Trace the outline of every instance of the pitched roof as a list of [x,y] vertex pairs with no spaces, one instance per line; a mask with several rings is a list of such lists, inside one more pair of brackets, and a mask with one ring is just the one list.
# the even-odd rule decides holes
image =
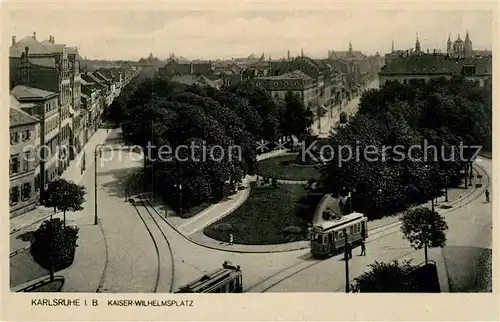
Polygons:
[[345,51],[331,51],[331,57],[334,58],[354,58],[359,59],[367,57],[360,51],[351,51],[353,52]]
[[173,76],[171,80],[175,82],[181,83],[187,85],[191,85],[196,84],[205,86],[216,87],[216,85],[213,81],[202,75],[195,75],[191,74],[189,75],[177,75]]
[[458,75],[461,73],[464,66],[475,66],[475,75],[492,75],[492,61],[490,57],[479,58],[457,59],[448,57],[445,55],[437,55],[427,54],[429,55],[396,57],[381,69],[380,75],[403,74],[428,74],[451,75]]
[[258,77],[258,79],[278,80],[291,79],[310,79],[312,78],[300,70],[296,70],[291,72],[276,76]]
[[26,86],[22,85],[17,85],[12,89],[11,94],[18,100],[41,100],[46,99],[52,96],[57,96],[57,93],[52,92],[36,88]]
[[9,52],[10,57],[21,57],[21,54],[25,52],[25,48],[28,47],[28,53],[33,55],[42,54],[48,54],[51,52],[47,48],[47,46],[44,46],[31,36],[28,36],[23,38],[11,46]]
[[39,119],[38,119],[19,109],[11,107],[10,110],[9,116],[10,120],[10,128],[16,127],[18,126],[27,125],[39,122]]

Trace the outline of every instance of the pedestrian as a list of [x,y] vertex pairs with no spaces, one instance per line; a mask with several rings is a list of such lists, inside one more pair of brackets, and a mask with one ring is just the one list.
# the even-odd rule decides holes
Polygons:
[[490,202],[490,194],[488,189],[487,188],[485,192],[486,202]]
[[229,237],[229,245],[233,245],[233,234],[230,234]]
[[366,256],[366,248],[365,243],[363,240],[361,243],[361,252],[360,256]]

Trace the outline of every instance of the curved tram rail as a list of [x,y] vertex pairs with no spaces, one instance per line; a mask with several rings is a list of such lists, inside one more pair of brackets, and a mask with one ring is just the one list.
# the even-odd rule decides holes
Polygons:
[[[175,274],[175,263],[172,248],[168,239],[154,216],[151,212],[147,203],[142,195],[139,195],[139,199],[143,207],[139,208],[133,198],[128,200],[130,201],[147,230],[153,242],[157,256],[157,261],[158,263],[156,280],[153,288],[153,292],[166,292],[173,293],[173,289]],[[162,267],[168,266],[170,263],[171,271],[170,281],[167,288],[167,281],[161,279],[162,271]],[[169,253],[168,260],[165,251],[165,244]],[[141,209],[145,209],[146,214],[142,213],[139,209]]]

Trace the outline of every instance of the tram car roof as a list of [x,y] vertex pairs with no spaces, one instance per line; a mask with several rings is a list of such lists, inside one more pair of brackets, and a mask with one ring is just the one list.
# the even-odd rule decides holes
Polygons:
[[361,213],[355,212],[354,212],[344,216],[339,219],[335,220],[324,221],[315,225],[314,224],[313,230],[316,232],[326,231],[336,227],[339,227],[344,226],[349,223],[353,222],[366,217]]
[[218,283],[224,280],[229,278],[233,278],[236,276],[242,275],[242,271],[241,271],[239,266],[222,265],[224,266],[209,273],[204,275],[192,282],[179,288],[179,290],[175,293],[185,292],[196,293],[202,290]]

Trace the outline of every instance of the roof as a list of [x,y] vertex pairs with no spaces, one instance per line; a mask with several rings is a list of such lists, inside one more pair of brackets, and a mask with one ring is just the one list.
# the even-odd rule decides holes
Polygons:
[[195,75],[189,74],[191,75],[176,75],[172,77],[172,81],[188,85],[198,84],[199,85],[205,86],[216,87],[217,85],[213,81],[202,75]]
[[19,109],[11,107],[9,116],[10,120],[10,128],[26,125],[37,123],[39,122],[39,119],[38,119]]
[[276,76],[258,77],[258,79],[280,80],[291,79],[311,79],[311,77],[310,77],[301,71],[300,70],[296,70],[291,72]]
[[332,227],[343,227],[349,222],[350,222],[364,218],[364,215],[360,213],[354,212],[353,213],[345,215],[336,220],[323,221],[315,225],[313,229],[317,227],[321,230],[326,230]]
[[428,75],[432,74],[445,75],[460,75],[464,66],[475,66],[475,75],[492,75],[492,61],[490,57],[459,59],[451,58],[445,55],[424,54],[419,56],[410,56],[396,57],[383,67],[379,75],[406,74],[424,74]]
[[25,52],[25,48],[28,47],[28,53],[33,55],[42,54],[50,54],[51,52],[47,50],[47,46],[44,46],[31,36],[28,36],[23,38],[11,46],[9,52],[9,57],[21,57],[21,54]]
[[367,57],[360,51],[350,51],[352,52],[346,51],[330,51],[331,55],[331,58],[354,58],[359,59]]
[[12,89],[11,94],[18,100],[40,100],[47,99],[53,96],[57,96],[58,94],[56,93],[40,89],[26,86],[22,85],[17,85]]

